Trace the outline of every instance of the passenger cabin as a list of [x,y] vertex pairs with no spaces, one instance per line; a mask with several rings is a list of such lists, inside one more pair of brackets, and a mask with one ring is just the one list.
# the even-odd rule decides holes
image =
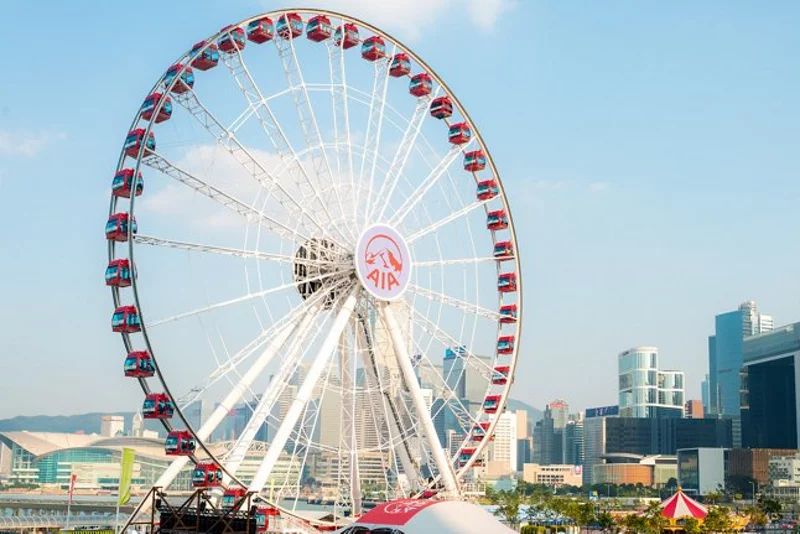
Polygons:
[[[186,67],[180,78],[170,90],[171,93],[178,94],[182,94],[190,90],[194,84],[194,75],[191,67]],[[183,65],[179,63],[171,66],[165,75],[164,80],[165,88],[168,88],[175,78],[180,70],[183,69]]]
[[206,41],[204,40],[195,44],[190,51],[190,56],[193,58],[191,62],[192,67],[204,71],[216,67],[219,61],[219,50],[216,44],[212,43],[206,47]]
[[153,93],[146,98],[141,108],[140,113],[141,118],[147,121],[151,120],[156,108],[161,100],[164,99],[164,102],[155,118],[155,123],[160,123],[170,118],[172,114],[172,103],[169,96],[164,96],[160,93]]
[[[490,423],[488,422],[481,422],[473,427],[470,440],[474,442],[479,442],[485,439],[489,429]],[[492,437],[490,440],[494,439]]]
[[333,30],[330,20],[327,16],[321,15],[317,15],[310,19],[306,26],[306,35],[309,40],[316,42],[321,42],[326,40],[331,37]]
[[216,465],[212,463],[197,463],[192,474],[192,483],[194,488],[211,487],[220,487],[222,483],[223,474],[221,469]]
[[109,262],[109,263],[105,272],[105,282],[107,286],[118,287],[129,287],[132,282],[130,263],[128,259],[117,259]]
[[413,95],[419,98],[430,94],[433,86],[432,78],[426,73],[419,73],[412,77],[409,84],[409,92]]
[[517,322],[517,304],[502,305],[499,311],[500,315],[500,323],[506,324],[513,323]]
[[499,188],[498,183],[494,180],[480,181],[477,186],[476,195],[479,201],[488,200],[493,198],[499,194]]
[[125,377],[146,378],[154,376],[155,372],[155,366],[149,353],[145,351],[135,351],[128,354],[124,362],[124,373]]
[[485,398],[483,405],[483,409],[485,413],[489,414],[493,414],[497,412],[500,407],[500,404],[502,396],[500,395],[490,395]]
[[116,308],[112,316],[112,331],[119,333],[136,333],[141,331],[141,324],[138,312],[135,306],[121,306]]
[[502,336],[498,338],[497,345],[497,354],[512,354],[514,349],[515,342],[515,338],[512,334],[512,336]]
[[301,17],[296,13],[292,12],[279,16],[276,27],[276,31],[279,37],[286,39],[295,38],[299,36],[303,33],[303,22]]
[[498,290],[502,293],[515,292],[517,289],[517,281],[515,273],[504,273],[499,275],[497,284]]
[[196,441],[190,432],[183,430],[169,432],[165,442],[165,454],[168,456],[189,456],[195,453],[196,447]]
[[271,40],[274,38],[274,27],[273,22],[268,16],[260,19],[253,21],[248,24],[246,32],[247,34],[247,39],[257,44],[261,44]]
[[[112,194],[119,198],[130,198],[133,190],[133,180],[134,170],[129,168],[120,170],[116,173],[112,181]],[[135,191],[135,196],[141,196],[144,187],[142,173],[139,171]]]
[[411,64],[408,55],[404,53],[399,53],[394,55],[390,65],[389,74],[393,77],[401,77],[409,74],[411,70]]
[[246,497],[247,493],[245,489],[236,487],[238,488],[230,488],[226,489],[223,495],[222,502],[221,506],[223,510],[229,510],[234,508],[240,501]]
[[508,241],[501,241],[494,244],[493,256],[498,259],[504,259],[513,258],[514,254],[512,242]]
[[464,170],[471,172],[475,172],[482,171],[486,166],[486,157],[483,151],[479,150],[467,152],[464,158]]
[[475,453],[476,449],[471,447],[469,448],[463,448],[459,453],[459,463],[460,467],[464,467],[469,461]]
[[508,381],[508,377],[510,370],[510,366],[496,366],[493,373],[492,378],[492,385],[505,385]]
[[341,47],[346,50],[355,46],[360,42],[360,38],[358,29],[356,25],[351,23],[346,23],[338,28],[337,28],[334,34],[334,44]]
[[508,228],[508,218],[506,214],[505,210],[498,210],[487,213],[487,228],[490,230],[495,231],[504,229]]
[[235,52],[235,51],[244,49],[246,44],[246,36],[244,30],[240,27],[235,27],[231,25],[222,28],[221,32],[226,32],[217,40],[217,45],[220,51],[230,54]]
[[451,144],[460,145],[468,143],[472,136],[471,128],[466,123],[462,122],[451,125],[449,130],[448,139]]
[[[124,147],[125,154],[130,157],[137,158],[141,148],[145,133],[145,129],[139,128],[129,132],[125,140]],[[155,151],[156,147],[156,142],[153,132],[150,132],[147,137],[147,141],[145,144],[144,156],[148,155],[149,152]]]
[[147,395],[142,406],[142,417],[145,419],[170,419],[174,413],[174,406],[168,395],[164,393],[152,393]]
[[366,39],[362,44],[361,54],[363,58],[369,61],[374,61],[386,57],[386,50],[385,41],[379,36],[373,36]]
[[[111,216],[108,220],[105,228],[105,232],[107,240],[111,240],[119,242],[124,242],[128,240],[128,213],[118,213]],[[133,234],[137,234],[137,226],[135,216],[132,220],[131,230]]]
[[453,107],[452,100],[447,96],[443,96],[434,99],[431,104],[430,112],[431,116],[437,119],[442,119],[449,118],[453,113]]

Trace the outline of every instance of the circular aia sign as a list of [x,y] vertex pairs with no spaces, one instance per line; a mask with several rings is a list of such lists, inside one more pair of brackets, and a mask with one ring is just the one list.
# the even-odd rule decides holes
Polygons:
[[407,245],[396,230],[388,225],[380,224],[368,227],[359,238],[355,256],[356,270],[359,279],[364,288],[373,296],[383,301],[392,301],[401,297],[409,284],[412,267],[410,251]]

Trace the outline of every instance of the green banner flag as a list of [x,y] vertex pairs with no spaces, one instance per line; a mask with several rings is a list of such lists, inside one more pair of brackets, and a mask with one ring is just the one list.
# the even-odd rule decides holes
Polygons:
[[127,447],[123,449],[120,475],[118,503],[122,505],[126,504],[131,498],[131,484],[135,455],[134,449]]

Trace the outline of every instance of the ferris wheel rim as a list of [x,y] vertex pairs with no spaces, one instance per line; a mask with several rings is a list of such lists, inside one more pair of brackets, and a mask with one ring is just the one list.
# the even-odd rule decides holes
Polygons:
[[[500,190],[499,197],[507,214],[511,239],[516,248],[516,229],[500,175],[476,124],[471,119],[466,109],[446,83],[436,72],[410,48],[386,32],[364,21],[348,15],[329,10],[299,8],[269,11],[243,20],[232,26],[240,27],[260,18],[283,15],[294,12],[298,13],[331,16],[356,24],[391,42],[423,68],[442,88],[471,127],[476,138],[477,143],[486,155],[487,163]],[[156,375],[164,390],[175,405],[175,410],[185,425],[208,455],[209,459],[224,469],[223,464],[205,447],[205,441],[197,438],[196,431],[184,416],[161,373],[154,350],[149,340],[147,325],[140,303],[136,278],[133,277],[132,284],[134,299],[141,321],[141,332],[156,367]],[[507,402],[517,363],[522,331],[523,298],[521,268],[519,254],[515,254],[514,260],[518,289],[516,299],[518,316],[515,329],[516,343],[510,359],[509,380],[502,393],[503,405],[497,414],[501,413]],[[169,92],[172,85],[179,83],[181,75],[190,65],[188,52],[181,55],[175,63],[184,63],[183,68],[175,76],[170,87],[165,88],[165,94]],[[457,471],[460,476],[467,471],[478,456],[488,445],[488,439],[478,445],[477,450],[468,464]],[[132,225],[128,224],[128,250],[130,262],[134,262],[134,239]],[[138,176],[145,152],[144,144],[138,154],[134,168],[134,177]],[[228,32],[222,30],[209,36],[206,40],[206,47]],[[135,195],[131,195],[128,213],[129,219],[134,217]],[[116,258],[114,254],[116,243],[111,240],[108,244],[110,261]],[[112,288],[115,307],[120,305],[119,288]],[[144,135],[148,136],[156,123],[153,117],[147,124]],[[139,382],[146,396],[150,392],[146,380],[140,378]],[[130,352],[132,346],[128,334],[123,334],[125,348]],[[118,161],[117,170],[122,170],[126,155],[123,150]],[[116,197],[112,196],[109,216],[114,215],[117,202]],[[499,420],[499,415],[491,418],[491,425],[488,433],[492,433]],[[148,94],[155,92],[164,83],[162,75]],[[140,122],[138,111],[129,130]],[[170,430],[169,421],[161,419],[165,429]],[[234,475],[230,479],[245,487]],[[155,116],[162,105],[163,101],[156,108]],[[489,210],[484,203],[484,210]],[[501,270],[498,264],[498,275]]]

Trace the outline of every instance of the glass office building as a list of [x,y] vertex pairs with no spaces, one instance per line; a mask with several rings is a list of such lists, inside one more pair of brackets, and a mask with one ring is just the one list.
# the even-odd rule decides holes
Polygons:
[[663,371],[659,369],[659,356],[657,347],[636,347],[620,353],[618,359],[619,383],[619,417],[653,418],[672,417],[683,417],[685,400],[684,383],[684,373],[679,371]]

